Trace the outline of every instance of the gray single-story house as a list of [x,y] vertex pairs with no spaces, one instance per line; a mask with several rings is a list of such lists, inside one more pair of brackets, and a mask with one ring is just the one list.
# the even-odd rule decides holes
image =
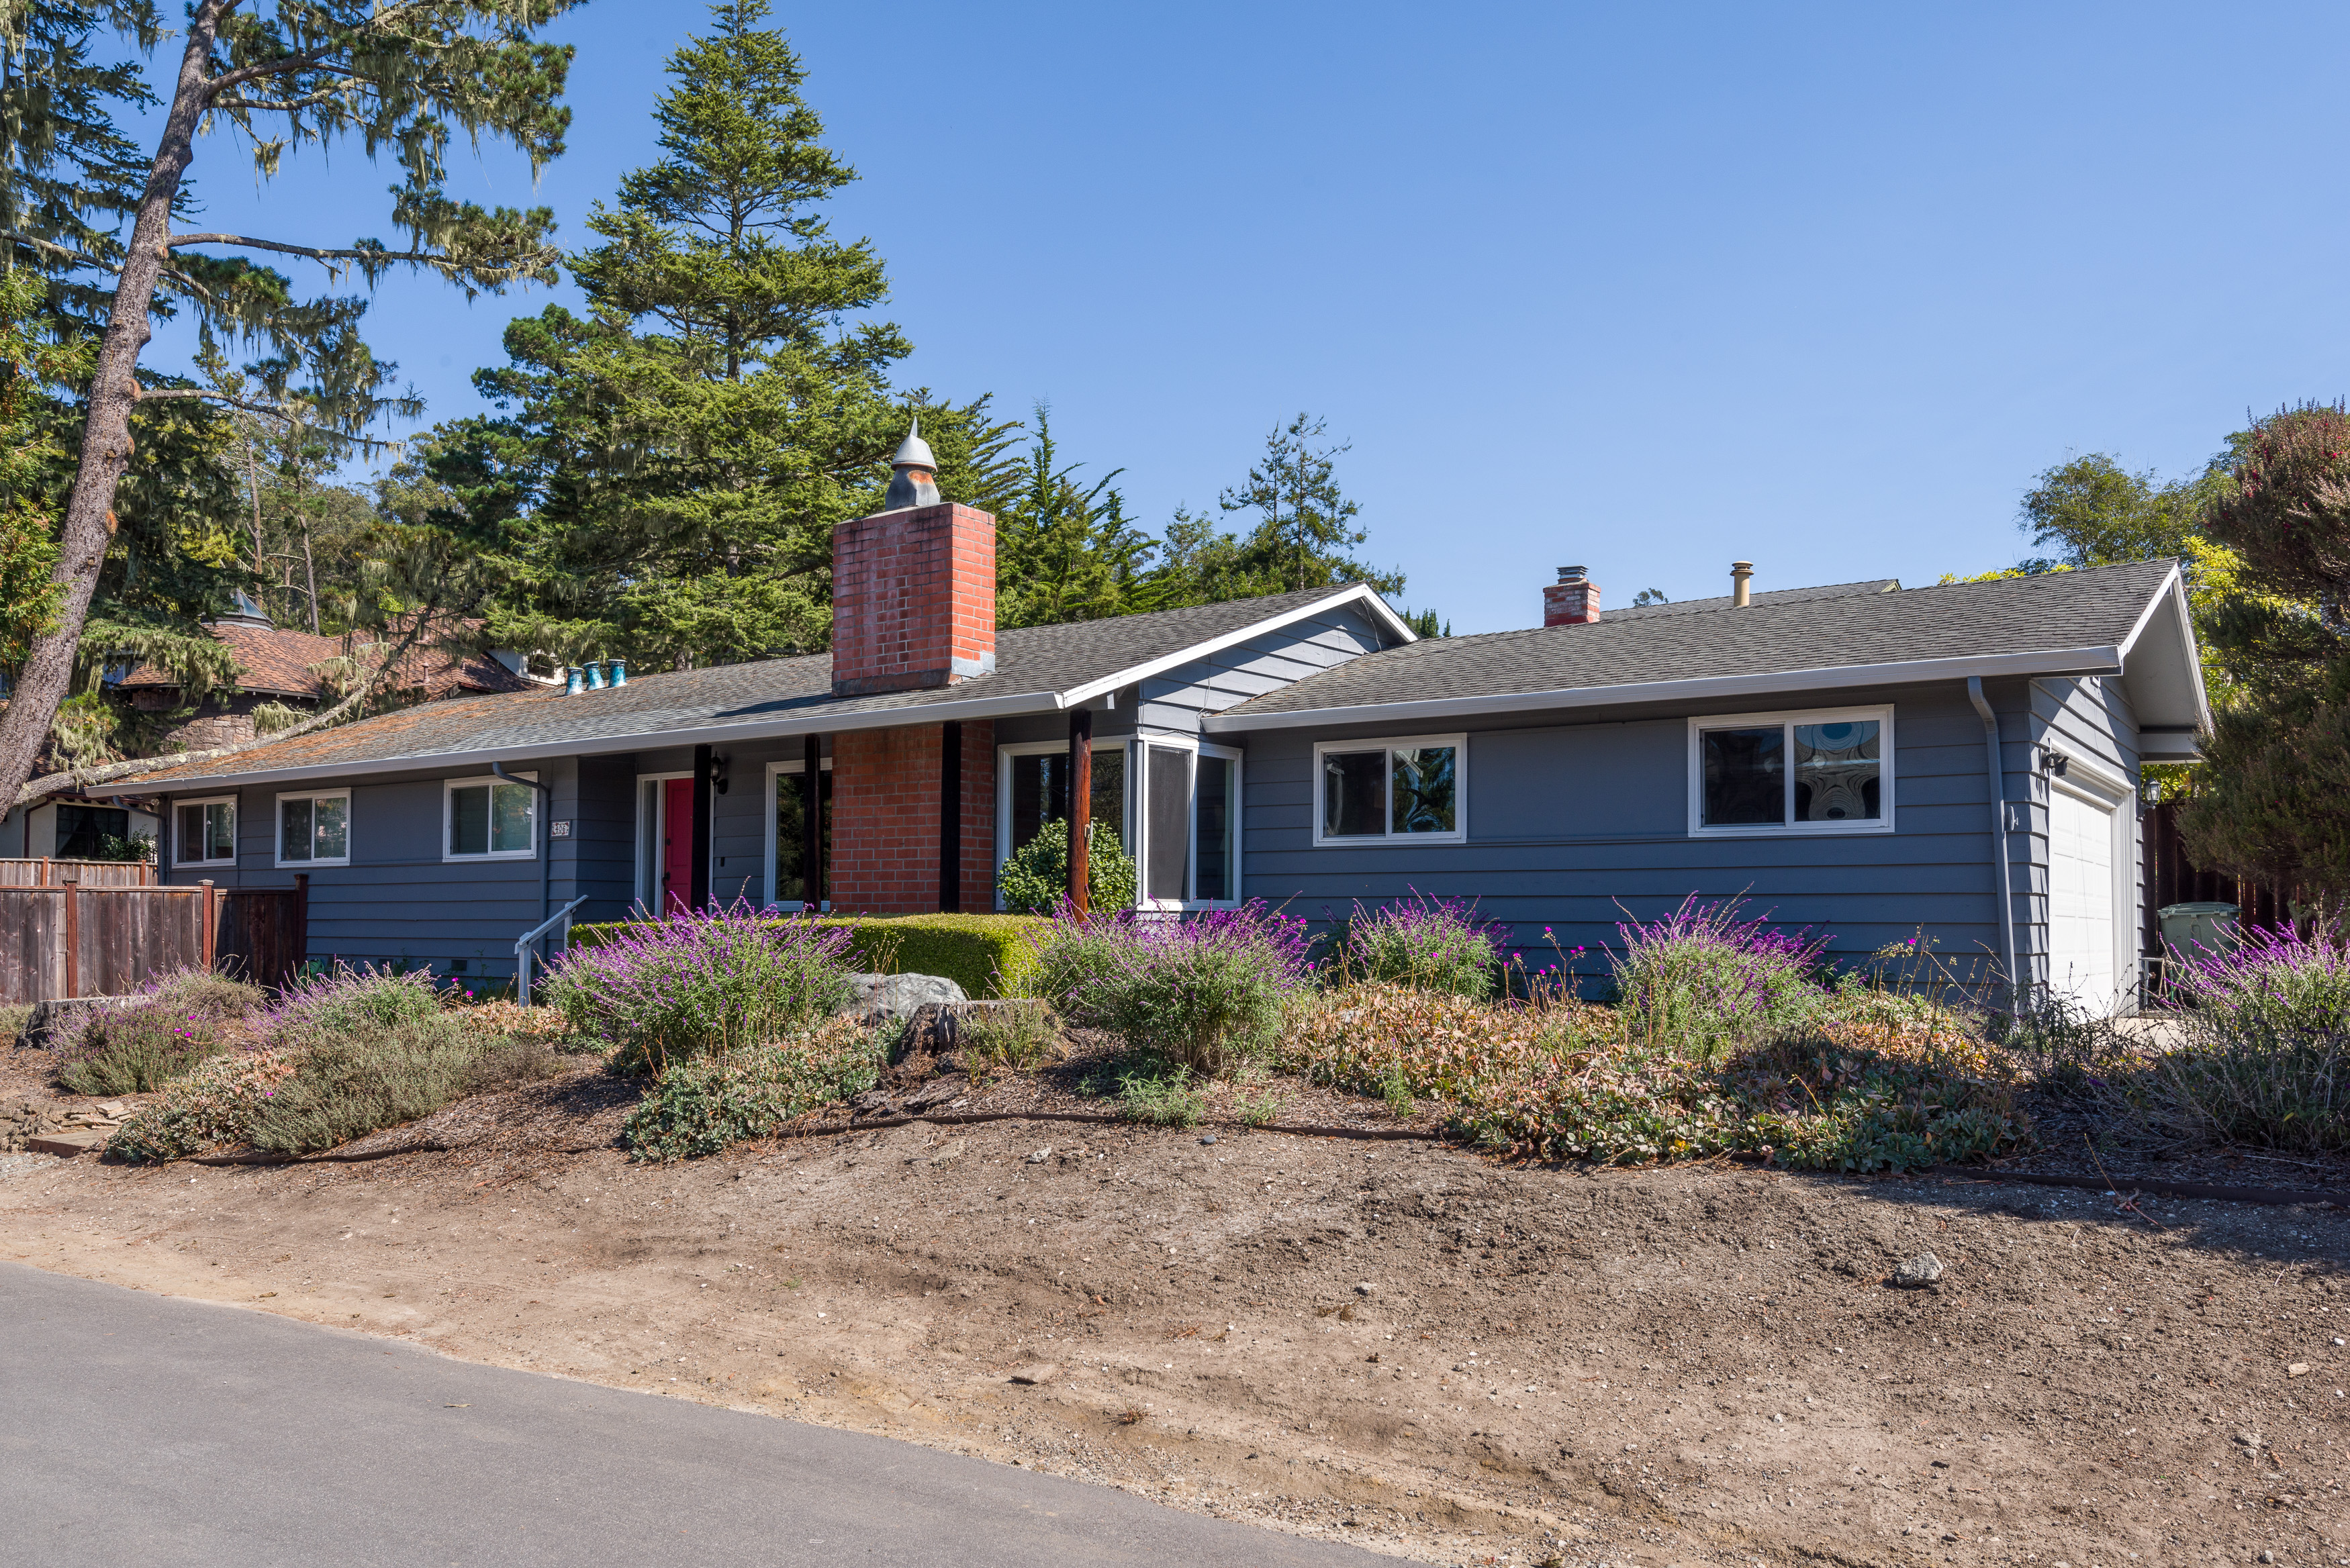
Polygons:
[[[1616,943],[1617,921],[1659,916],[1692,893],[1833,935],[1832,952],[1850,958],[1921,934],[1959,968],[2126,1007],[2148,940],[2137,807],[2142,763],[2193,760],[2208,715],[2180,572],[2168,561],[1908,590],[1888,580],[1751,593],[1743,563],[1723,598],[1604,612],[1581,567],[1542,587],[1543,627],[1420,640],[1368,587],[1326,588],[1062,626],[997,630],[993,519],[938,497],[920,437],[900,451],[888,509],[836,530],[834,652],[604,681],[432,703],[152,775],[170,801],[163,852],[170,880],[269,887],[307,873],[311,956],[505,976],[520,934],[578,899],[577,919],[715,902],[894,912],[992,909],[995,868],[1045,824],[1081,815],[1115,827],[1141,868],[1141,904],[1169,912],[1263,899],[1316,920],[1416,894],[1468,898],[1510,929],[1530,963]],[[1089,760],[1089,788],[1069,799],[1078,753]]]

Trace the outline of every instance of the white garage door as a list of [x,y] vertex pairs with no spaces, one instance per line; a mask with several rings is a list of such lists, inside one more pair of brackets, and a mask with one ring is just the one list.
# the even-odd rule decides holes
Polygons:
[[2117,987],[2114,969],[2114,809],[2061,788],[2050,789],[2051,848],[2050,948],[2052,961],[2050,979],[2053,991],[2101,1016],[2115,1011]]

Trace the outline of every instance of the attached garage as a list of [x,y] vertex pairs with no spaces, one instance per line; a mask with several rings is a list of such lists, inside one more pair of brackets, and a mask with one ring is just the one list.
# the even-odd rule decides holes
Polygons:
[[2052,782],[2049,793],[2049,981],[2052,992],[2103,1017],[2126,1000],[2117,963],[2118,940],[2116,910],[2126,906],[2116,872],[2127,861],[2120,852],[2120,831],[2127,821],[2120,813],[2120,803],[2060,780]]

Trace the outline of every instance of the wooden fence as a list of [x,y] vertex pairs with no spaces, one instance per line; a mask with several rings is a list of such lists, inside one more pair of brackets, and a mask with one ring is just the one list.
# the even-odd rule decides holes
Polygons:
[[298,876],[294,889],[218,889],[209,880],[191,887],[88,885],[73,879],[45,887],[0,887],[0,1002],[19,1003],[71,996],[127,994],[162,974],[187,968],[218,971],[267,988],[281,989],[299,974],[307,946],[307,877]]
[[147,886],[155,883],[154,867],[147,863],[39,858],[0,858],[0,888],[43,888],[57,886],[68,880],[75,880],[84,887]]

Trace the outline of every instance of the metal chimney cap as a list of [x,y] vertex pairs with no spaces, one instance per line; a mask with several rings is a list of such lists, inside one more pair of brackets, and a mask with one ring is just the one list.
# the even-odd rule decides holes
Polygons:
[[893,457],[891,464],[894,469],[915,467],[935,471],[937,464],[931,449],[920,434],[919,416],[915,416],[906,437]]
[[1752,576],[1753,569],[1753,564],[1749,561],[1734,561],[1731,565],[1732,576],[1746,575]]
[[1583,580],[1586,576],[1586,568],[1582,566],[1570,566],[1558,567],[1558,582],[1566,583]]

